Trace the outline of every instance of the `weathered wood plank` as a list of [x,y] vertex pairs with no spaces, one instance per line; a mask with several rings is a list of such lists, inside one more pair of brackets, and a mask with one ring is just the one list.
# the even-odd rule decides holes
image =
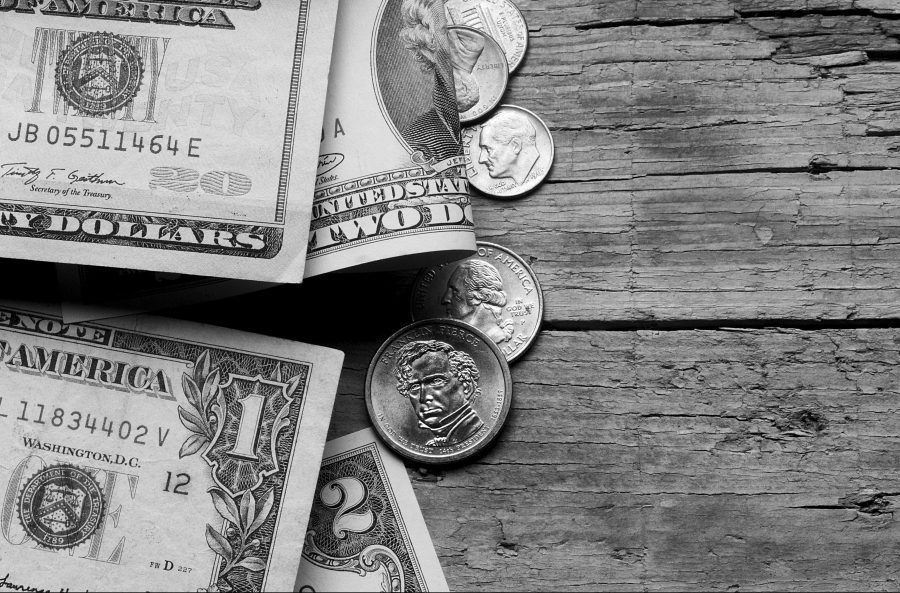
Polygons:
[[[780,8],[765,0],[697,3],[691,12],[676,2],[619,2],[597,4],[572,0],[558,10],[526,2],[522,8],[541,19],[529,61],[512,82],[508,99],[540,113],[553,129],[558,155],[550,182],[533,195],[513,203],[479,202],[476,211],[483,237],[503,243],[533,259],[547,292],[547,319],[554,327],[618,327],[630,323],[834,319],[895,319],[900,288],[896,190],[900,165],[899,66],[885,58],[897,49],[899,23],[888,8],[836,0],[786,3]],[[655,10],[659,21],[641,20]]]
[[648,22],[671,23],[681,23],[701,20],[705,21],[731,20],[735,14],[731,0],[607,0],[603,2],[592,0],[562,0],[551,4],[540,0],[517,0],[517,4],[523,12],[532,30],[537,31],[548,25],[567,25],[585,28],[600,26],[614,26],[621,23]]
[[619,322],[677,321],[895,318],[900,282],[897,251],[900,240],[896,194],[900,172],[884,172],[833,172],[826,175],[796,174],[756,174],[662,177],[600,183],[553,184],[531,197],[508,205],[484,201],[477,203],[476,218],[484,238],[507,245],[531,260],[544,285],[549,323],[573,328],[586,322],[614,325]]
[[[687,589],[821,590],[890,588],[897,574],[891,542],[900,532],[893,515],[900,486],[900,423],[896,415],[900,369],[900,330],[810,331],[739,331],[547,333],[513,373],[516,388],[513,413],[497,447],[478,462],[462,468],[428,472],[410,468],[415,488],[453,589],[513,590],[521,588],[588,590],[603,588],[656,590]],[[342,434],[367,426],[362,390],[366,365],[378,344],[353,342],[331,434]],[[351,344],[335,338],[331,345]]]

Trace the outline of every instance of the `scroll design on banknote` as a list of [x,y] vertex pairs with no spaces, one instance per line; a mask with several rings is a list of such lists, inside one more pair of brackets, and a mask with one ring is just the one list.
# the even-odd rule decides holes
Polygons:
[[320,474],[303,553],[305,559],[315,565],[328,570],[353,572],[361,576],[376,574],[382,577],[383,591],[419,591],[426,590],[422,573],[409,542],[409,535],[390,484],[384,477],[386,471],[373,443],[324,461]]
[[[156,249],[165,249],[174,246],[185,252],[264,259],[271,259],[277,256],[283,246],[284,238],[282,231],[265,226],[228,223],[219,224],[215,231],[192,219],[93,211],[7,203],[0,203],[0,235],[21,238],[34,237],[65,241]],[[217,238],[228,237],[228,242],[217,241],[212,243],[205,240],[218,231]]]
[[292,424],[292,412],[299,408],[300,400],[295,397],[305,376],[300,373],[284,383],[281,379],[282,372],[280,364],[275,370],[275,380],[267,380],[258,374],[252,378],[228,372],[228,379],[223,385],[221,368],[213,366],[208,349],[199,355],[192,371],[183,373],[182,386],[192,410],[179,406],[178,410],[181,423],[191,434],[185,441],[179,454],[182,458],[202,452],[201,456],[210,466],[213,479],[217,485],[209,491],[216,509],[226,524],[224,533],[207,523],[206,536],[209,547],[226,563],[220,568],[218,590],[231,590],[226,577],[239,568],[254,574],[266,570],[266,561],[254,554],[261,546],[266,535],[255,536],[268,521],[275,502],[276,490],[281,484],[277,482],[263,492],[264,481],[279,472],[278,452],[281,432]]
[[354,572],[360,576],[364,576],[368,573],[377,573],[381,570],[382,583],[381,590],[387,592],[399,592],[405,590],[403,575],[400,569],[400,562],[396,555],[387,547],[376,545],[370,546],[354,557],[342,559],[331,558],[317,547],[311,534],[307,534],[304,556],[312,563],[325,569],[350,572]]

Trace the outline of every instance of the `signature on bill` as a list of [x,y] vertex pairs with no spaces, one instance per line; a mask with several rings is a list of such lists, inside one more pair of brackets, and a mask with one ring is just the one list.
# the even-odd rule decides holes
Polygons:
[[330,172],[342,164],[345,159],[345,155],[338,153],[332,153],[328,154],[324,154],[319,156],[317,175],[320,176]]
[[108,177],[103,173],[83,173],[77,169],[70,171],[64,168],[51,168],[45,174],[41,168],[32,166],[24,162],[0,164],[0,179],[7,178],[20,179],[24,185],[29,186],[39,181],[51,181],[72,184],[89,184],[107,186],[112,185],[124,187],[125,183]]

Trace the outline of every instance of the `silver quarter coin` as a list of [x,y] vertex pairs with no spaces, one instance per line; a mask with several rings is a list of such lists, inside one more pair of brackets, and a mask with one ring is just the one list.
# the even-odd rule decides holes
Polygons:
[[502,46],[506,55],[510,72],[514,72],[522,63],[527,52],[529,40],[528,26],[522,13],[511,0],[447,0],[446,7],[448,22],[453,25],[464,25],[486,32]]
[[486,122],[463,129],[463,143],[467,162],[469,181],[477,189],[490,196],[500,198],[514,198],[532,191],[546,179],[554,162],[555,150],[552,135],[544,122],[532,112],[517,106],[503,105]]
[[509,69],[505,54],[498,42],[485,33],[474,28],[462,26],[451,26],[447,28],[451,47],[450,51],[461,123],[471,123],[485,116],[496,108],[506,91],[509,77]]
[[449,320],[431,320],[413,324],[396,333],[379,350],[369,367],[366,384],[366,401],[369,413],[376,430],[387,445],[403,457],[426,464],[443,464],[456,463],[479,454],[495,439],[506,421],[512,397],[512,383],[508,363],[493,341],[465,323]]
[[449,318],[465,322],[477,328],[497,345],[510,363],[521,357],[534,342],[540,330],[544,307],[542,291],[535,273],[525,261],[510,250],[492,243],[478,242],[476,254],[463,260],[422,270],[414,283],[411,304],[412,317],[415,321],[438,318]]

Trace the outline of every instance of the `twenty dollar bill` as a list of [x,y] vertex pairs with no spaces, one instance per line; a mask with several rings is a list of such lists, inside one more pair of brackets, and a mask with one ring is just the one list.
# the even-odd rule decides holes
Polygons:
[[5,257],[120,267],[275,282],[302,282],[336,10],[338,0],[252,0],[131,2],[0,0],[0,223],[0,249]]
[[448,591],[447,584],[403,463],[379,444],[373,431],[366,430],[327,443],[307,533],[297,591]]
[[181,322],[141,319],[113,324],[64,324],[57,316],[16,306],[0,305],[0,442],[4,455],[0,470],[0,573],[6,589],[24,590],[283,591],[293,585],[342,361],[340,352]]

